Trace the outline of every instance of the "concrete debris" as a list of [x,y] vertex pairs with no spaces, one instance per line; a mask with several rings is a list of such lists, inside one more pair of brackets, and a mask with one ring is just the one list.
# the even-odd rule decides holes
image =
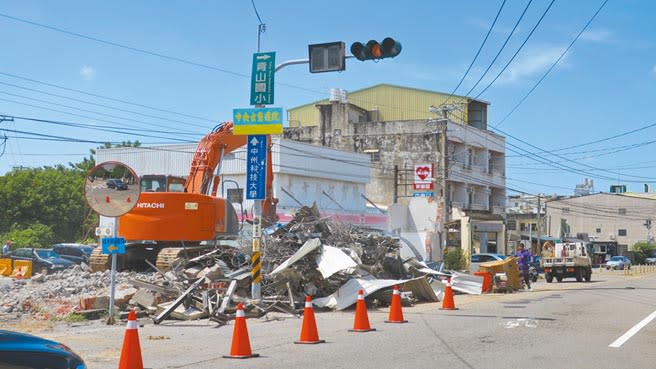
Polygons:
[[[247,316],[269,318],[282,316],[298,317],[304,307],[305,295],[312,295],[315,306],[341,310],[356,303],[357,290],[363,289],[366,296],[379,304],[389,304],[392,285],[401,286],[403,304],[408,305],[418,301],[437,302],[436,285],[452,275],[441,271],[441,266],[423,262],[412,256],[405,259],[401,257],[402,240],[381,231],[338,222],[321,216],[317,208],[313,206],[300,208],[291,221],[285,225],[264,229],[262,243],[262,299],[251,300],[250,246],[246,241],[241,248],[238,243],[221,243],[205,254],[177,262],[172,270],[164,272],[151,263],[151,271],[146,273],[128,272],[117,273],[116,306],[119,318],[128,310],[136,308],[140,314],[149,314],[157,324],[167,319],[189,320],[207,318],[222,325],[234,318],[236,304],[243,303]],[[108,310],[110,272],[92,273],[84,264],[61,272],[20,280],[0,277],[0,321],[26,317],[44,319],[61,318],[72,312],[77,312],[89,318],[102,316]],[[469,293],[480,292],[480,283],[470,277],[455,274],[453,289]]]

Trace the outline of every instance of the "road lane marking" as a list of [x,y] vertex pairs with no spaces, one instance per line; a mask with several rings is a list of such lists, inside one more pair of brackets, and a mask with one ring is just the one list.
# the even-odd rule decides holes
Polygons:
[[626,333],[609,345],[609,347],[616,348],[620,347],[634,335],[639,332],[642,328],[652,321],[656,316],[656,311],[652,313],[640,322],[627,331]]

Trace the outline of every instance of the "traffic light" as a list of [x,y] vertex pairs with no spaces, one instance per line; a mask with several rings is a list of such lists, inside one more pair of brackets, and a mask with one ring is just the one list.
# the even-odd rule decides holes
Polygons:
[[389,37],[387,37],[380,43],[374,40],[371,40],[364,44],[360,42],[356,42],[351,45],[351,52],[359,61],[372,60],[376,60],[398,56],[402,49],[401,43]]

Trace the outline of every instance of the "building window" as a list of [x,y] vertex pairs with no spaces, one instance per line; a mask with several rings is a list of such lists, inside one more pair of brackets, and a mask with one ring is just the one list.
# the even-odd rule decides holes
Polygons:
[[464,169],[470,169],[472,168],[473,160],[473,149],[469,147],[468,151],[466,168]]
[[380,151],[377,149],[367,149],[363,151],[369,154],[370,156],[371,162],[380,162]]
[[570,208],[566,207],[564,208],[562,208],[562,212],[564,213],[568,213],[570,212]]
[[626,215],[626,208],[619,208],[618,211],[620,215]]
[[597,234],[601,233],[601,228],[596,228],[596,233],[599,233]]
[[618,232],[618,236],[627,236],[627,230],[625,229],[619,229]]

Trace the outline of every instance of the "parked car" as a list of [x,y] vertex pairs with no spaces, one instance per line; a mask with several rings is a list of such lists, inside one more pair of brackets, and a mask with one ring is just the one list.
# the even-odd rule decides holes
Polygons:
[[59,243],[52,246],[53,250],[60,256],[64,259],[69,260],[77,264],[85,263],[89,265],[89,259],[95,247],[87,245],[74,243]]
[[126,190],[128,189],[128,185],[120,180],[118,179],[110,179],[106,181],[106,186],[111,189],[119,190]]
[[651,265],[656,264],[656,253],[653,253],[651,256],[646,258],[645,260],[646,264]]
[[610,260],[606,263],[606,269],[612,269],[621,270],[625,268],[625,265],[629,270],[631,267],[631,261],[625,256],[612,256]]
[[81,357],[75,353],[68,347],[60,343],[27,334],[4,330],[0,330],[0,368],[7,368],[34,369],[87,369],[86,365]]
[[470,272],[473,273],[478,271],[481,263],[504,260],[507,256],[498,254],[491,253],[480,253],[476,254],[472,254],[470,260]]
[[13,251],[11,255],[12,260],[32,260],[32,269],[35,273],[48,274],[48,273],[63,270],[76,264],[71,261],[62,258],[52,249],[28,248],[20,248]]

